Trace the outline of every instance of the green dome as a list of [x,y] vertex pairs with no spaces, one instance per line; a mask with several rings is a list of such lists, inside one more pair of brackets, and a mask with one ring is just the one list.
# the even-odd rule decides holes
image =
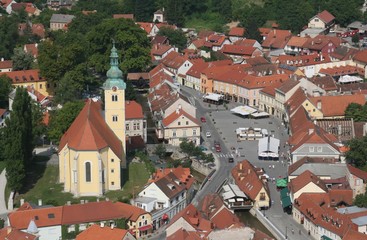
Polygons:
[[111,66],[109,70],[108,70],[106,75],[107,75],[108,78],[114,79],[121,78],[122,80],[122,72],[119,68],[115,66]]
[[113,46],[111,50],[110,59],[110,64],[111,66],[106,75],[107,76],[107,80],[106,81],[103,85],[104,89],[110,89],[114,87],[116,87],[120,89],[126,89],[126,84],[123,79],[123,72],[119,69],[118,65],[119,65],[117,49],[115,47],[113,42]]

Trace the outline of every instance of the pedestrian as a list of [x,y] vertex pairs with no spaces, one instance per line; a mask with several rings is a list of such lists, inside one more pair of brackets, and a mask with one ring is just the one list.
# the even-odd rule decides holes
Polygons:
[[294,229],[292,227],[292,234],[294,234]]
[[269,165],[269,170],[271,167],[271,165]]
[[273,170],[275,167],[273,164],[272,166]]

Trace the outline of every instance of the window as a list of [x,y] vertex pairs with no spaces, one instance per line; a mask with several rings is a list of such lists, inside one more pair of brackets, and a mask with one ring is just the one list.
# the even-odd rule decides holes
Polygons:
[[111,159],[112,164],[114,161],[114,159]]
[[112,95],[112,101],[114,102],[118,101],[118,96],[116,95]]
[[196,136],[196,129],[193,129],[193,136]]
[[85,172],[86,182],[91,182],[91,164],[90,162],[86,162],[85,165]]
[[114,181],[113,182],[112,180],[111,185],[114,186]]
[[114,173],[114,169],[111,169],[111,173]]
[[189,125],[189,121],[186,121],[186,125]]
[[173,130],[173,134],[172,132],[173,137],[176,137],[176,130]]
[[265,198],[265,193],[261,192],[263,193],[260,193],[260,201],[264,201],[266,197]]
[[44,88],[43,87],[42,83],[41,85],[40,83],[40,89]]
[[129,130],[129,124],[126,124],[126,130]]
[[309,151],[312,152],[314,152],[314,147],[309,147]]
[[186,137],[187,135],[186,134],[186,130],[183,130],[183,136]]
[[317,152],[322,152],[322,147],[317,147]]
[[178,126],[182,125],[181,124],[181,122],[178,122]]
[[112,118],[113,122],[117,122],[118,121],[118,117],[119,116],[116,115],[112,116]]

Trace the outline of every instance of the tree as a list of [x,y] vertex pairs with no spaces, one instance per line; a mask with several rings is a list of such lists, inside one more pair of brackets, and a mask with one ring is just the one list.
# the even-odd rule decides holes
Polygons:
[[31,69],[34,59],[33,55],[24,51],[23,48],[15,48],[14,51],[14,55],[12,56],[13,64],[13,70],[26,70]]
[[358,33],[352,36],[352,42],[353,42],[355,46],[359,47],[359,34]]
[[136,100],[137,96],[136,97],[136,92],[133,85],[130,81],[127,81],[126,84],[125,95],[125,99],[128,100]]
[[62,108],[51,113],[50,123],[49,125],[48,136],[50,140],[54,143],[58,143],[63,134],[67,131],[70,126],[84,106],[84,102],[80,101],[77,101],[73,102],[67,102]]
[[3,142],[4,146],[4,156],[6,160],[7,178],[9,185],[12,190],[19,191],[23,185],[26,170],[30,165],[32,158],[33,146],[32,111],[31,100],[26,89],[24,88],[17,88],[13,104],[13,110],[10,115],[10,118],[6,118],[6,126],[4,129],[4,138]]
[[4,75],[0,75],[0,108],[7,108],[8,106],[9,93],[10,93],[12,88],[11,81],[12,81],[8,76]]
[[170,43],[170,45],[172,45],[178,48],[180,51],[186,48],[187,44],[187,40],[185,35],[182,31],[181,29],[175,30],[171,28],[167,27],[161,27],[158,33],[158,35],[167,37]]
[[349,151],[346,154],[346,158],[349,162],[354,164],[356,167],[361,168],[365,166],[366,165],[367,155],[367,136],[362,137],[364,138],[358,139],[353,139],[348,142],[347,145],[349,147]]
[[46,127],[44,123],[43,122],[43,114],[42,109],[39,103],[32,100],[31,108],[32,110],[32,128],[33,134],[32,132],[33,138],[33,145],[35,145],[38,139],[40,139],[46,132]]
[[351,119],[356,122],[363,122],[367,121],[367,104],[363,105],[363,106],[357,103],[350,103],[347,107],[345,111],[345,117]]
[[162,144],[158,144],[160,145],[157,145],[154,151],[154,153],[158,156],[160,157],[158,158],[163,158],[165,157],[167,152],[166,147]]
[[0,20],[0,56],[6,58],[4,59],[8,59],[12,56],[14,47],[15,47],[19,38],[18,31],[18,25],[20,22],[16,15],[12,13],[12,15],[5,17],[1,17]]
[[182,139],[182,140],[179,146],[180,146],[181,151],[187,155],[187,158],[189,158],[193,156],[201,157],[202,153],[201,149],[195,145],[192,141],[187,141],[187,139]]

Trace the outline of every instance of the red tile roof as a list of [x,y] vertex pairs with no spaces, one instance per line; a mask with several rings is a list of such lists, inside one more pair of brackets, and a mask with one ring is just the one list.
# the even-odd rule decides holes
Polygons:
[[241,223],[238,217],[233,213],[226,208],[223,208],[215,214],[210,220],[214,225],[215,228],[220,229],[226,229],[234,225],[235,224],[241,224]]
[[157,169],[155,173],[152,174],[152,178],[147,181],[150,182],[155,182],[159,179],[164,177],[170,173],[171,172],[183,183],[185,184],[187,190],[188,189],[191,187],[195,180],[191,174],[190,168],[184,168],[181,166],[180,166],[176,168],[169,168],[161,169]]
[[171,45],[167,45],[155,44],[156,45],[152,45],[151,53],[152,55],[161,56],[169,50],[173,48],[172,47]]
[[334,20],[336,18],[333,15],[326,10],[322,11],[322,12],[317,14],[316,16],[322,20],[325,24],[328,24]]
[[232,27],[229,32],[228,35],[229,36],[234,36],[243,37],[245,33],[245,29],[241,27]]
[[127,235],[128,231],[124,229],[115,228],[107,227],[109,226],[102,227],[96,224],[94,224],[79,234],[77,235],[76,240],[99,240],[103,239],[114,240],[122,240]]
[[123,152],[122,143],[115,134],[109,127],[103,118],[100,112],[100,103],[96,102],[89,99],[86,103],[84,107],[69,128],[64,134],[60,141],[59,148],[60,152],[64,147],[67,144],[69,148],[76,150],[83,151],[95,151],[110,147],[115,154],[119,157],[123,157]]
[[178,119],[182,116],[184,116],[193,122],[194,124],[199,125],[200,125],[199,121],[195,118],[181,109],[182,110],[177,111],[175,111],[168,116],[164,118],[162,122],[165,127],[169,127],[169,125]]
[[125,119],[143,119],[144,117],[142,107],[140,104],[135,101],[128,101],[128,99],[125,103]]
[[252,89],[263,88],[271,85],[277,82],[285,82],[289,80],[289,75],[285,74],[273,74],[275,75],[258,76],[248,75],[244,77],[243,81],[239,81],[238,84],[240,86],[248,89]]
[[337,47],[331,40],[327,38],[321,37],[321,35],[320,35],[313,38],[308,38],[306,42],[303,44],[303,48],[306,48],[311,50],[320,51],[330,43],[334,44],[335,47]]
[[289,187],[291,192],[293,192],[294,195],[296,193],[310,183],[312,183],[317,186],[322,190],[325,192],[327,192],[328,191],[324,182],[318,177],[308,170],[307,170],[295,178],[291,179],[289,183]]
[[292,35],[290,31],[288,30],[283,30],[273,29],[275,30],[271,30],[263,42],[262,45],[264,48],[279,49],[283,49]]
[[115,19],[119,19],[121,18],[134,20],[134,14],[113,14],[113,18]]
[[304,37],[292,36],[286,45],[289,46],[302,48],[305,43],[307,42],[308,38]]
[[210,48],[214,46],[222,46],[222,45],[227,38],[227,37],[223,35],[219,35],[213,34],[211,35],[210,35],[204,44],[204,46],[205,46]]
[[148,34],[150,34],[154,26],[154,23],[144,22],[137,22],[137,23],[140,27],[141,28]]
[[[320,76],[316,76],[308,80],[326,91],[334,91],[338,90],[335,80],[330,76],[318,77]],[[320,71],[321,72],[322,68]]]
[[205,40],[206,39],[197,39],[193,41],[192,40],[192,44],[197,48],[201,48],[200,47],[204,46]]
[[25,44],[25,48],[24,49],[26,53],[30,53],[31,54],[36,58],[38,57],[38,44]]
[[356,61],[363,62],[361,63],[367,64],[367,48],[366,50],[360,51],[359,52],[355,54],[353,59]]
[[355,54],[359,52],[359,50],[354,48],[349,48],[345,46],[339,46],[333,51],[335,52],[330,53],[330,56],[337,59],[342,60],[348,60],[353,58]]
[[210,65],[208,64],[210,63],[205,62],[202,62],[198,63],[193,64],[193,66],[187,71],[186,75],[192,76],[196,78],[200,78],[201,72]]
[[365,180],[363,181],[367,181],[367,172],[352,166],[353,165],[348,164],[347,167],[349,172],[353,175],[358,177],[359,178]]
[[[309,97],[310,102],[316,107],[321,103],[321,107],[319,110],[323,113],[324,117],[340,116],[344,116],[345,111],[347,107],[350,103],[357,103],[363,105],[365,104],[366,100],[365,95],[363,94],[354,94],[352,95],[345,95],[327,96],[313,97]],[[339,104],[334,104],[337,103]]]
[[245,38],[247,39],[243,39],[237,40],[237,41],[233,43],[233,45],[248,46],[253,46],[255,45],[257,41],[254,39],[249,39]]
[[318,64],[331,62],[329,55],[321,53],[322,54],[313,53],[315,54],[305,55],[294,56],[288,55],[281,55],[276,59],[275,63],[284,64],[286,65],[299,67],[313,65]]
[[30,69],[32,70],[28,70],[16,71],[0,73],[0,75],[6,75],[12,79],[12,83],[14,84],[25,83],[30,83],[34,82],[47,81],[39,75],[39,70],[37,69]]
[[33,219],[37,227],[43,227],[61,225],[62,221],[62,207],[49,207],[45,208],[41,208],[26,210],[19,210],[9,213],[8,215],[10,226],[16,229],[22,230],[23,229],[27,229],[31,220]]
[[36,23],[32,25],[32,33],[35,35],[39,36],[41,38],[45,38],[45,29],[43,24],[40,23]]
[[267,193],[268,191],[268,186],[260,179],[258,174],[253,165],[247,160],[242,160],[244,161],[239,162],[232,170],[231,172],[232,176],[235,181],[236,184],[250,199],[255,200],[256,196],[260,193],[261,189],[263,189],[264,188]]
[[221,50],[224,54],[234,55],[238,55],[242,56],[246,55],[247,56],[252,56],[253,53],[257,50],[258,50],[257,48],[250,46],[233,45],[225,44]]
[[13,66],[13,61],[11,60],[1,60],[0,63],[0,69],[11,69]]
[[118,202],[114,203],[110,201],[101,201],[99,202],[91,202],[83,204],[79,204],[67,205],[63,206],[62,215],[62,224],[65,225],[75,224],[82,223],[87,223],[114,219],[118,219],[122,218],[129,219],[135,221],[142,215],[148,213],[140,208],[124,203]]
[[[269,86],[265,87],[261,90],[260,91],[261,93],[266,94],[270,96],[275,97],[276,88],[280,87],[280,86],[285,83],[278,81],[280,82],[276,82]],[[288,80],[287,82],[289,82]]]
[[201,237],[199,232],[193,231],[187,231],[186,229],[182,228],[181,228],[166,238],[166,240],[204,240],[208,239],[206,237],[204,238]]
[[36,240],[39,238],[36,236],[25,232],[19,231],[21,230],[14,229],[10,227],[4,227],[6,228],[0,229],[0,240]]
[[346,233],[343,237],[342,240],[356,240],[354,239],[363,240],[367,240],[367,235],[351,228],[349,228]]
[[7,110],[5,109],[0,108],[0,116],[3,116],[5,112],[6,114]]

